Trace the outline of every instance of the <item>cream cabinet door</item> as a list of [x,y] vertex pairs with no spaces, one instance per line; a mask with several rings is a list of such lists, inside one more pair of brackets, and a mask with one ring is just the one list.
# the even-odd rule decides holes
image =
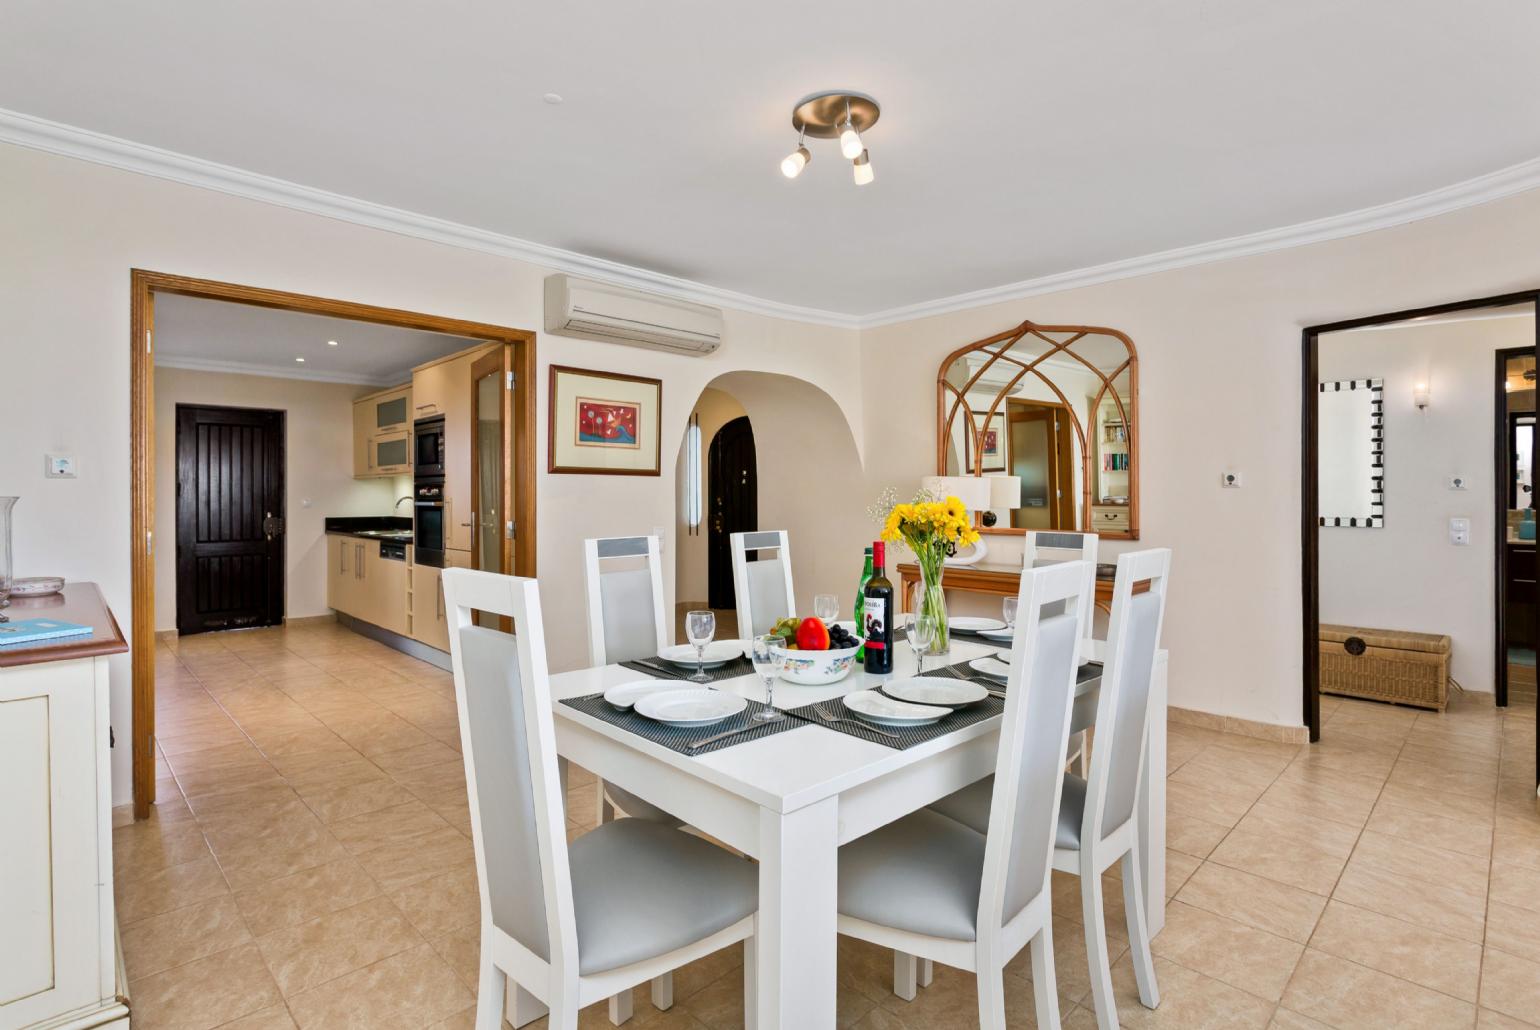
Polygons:
[[369,478],[376,475],[372,465],[373,457],[370,445],[373,436],[374,406],[369,400],[354,401],[353,410],[353,478]]
[[408,570],[405,561],[383,558],[377,544],[371,556],[365,559],[365,581],[369,596],[368,608],[372,615],[368,621],[392,632],[407,635],[407,586]]
[[411,389],[411,406],[413,419],[423,418],[446,413],[450,396],[453,391],[453,368],[458,359],[451,359],[414,370]]
[[473,545],[471,463],[471,400],[473,355],[465,355],[445,364],[452,366],[450,377],[452,388],[445,399],[445,541],[447,550],[471,550]]
[[440,569],[430,566],[417,564],[412,567],[412,637],[428,646],[447,651],[449,644]]
[[106,756],[106,661],[81,659],[0,670],[0,871],[0,1027],[23,1027],[101,1002],[114,993],[111,951],[113,911],[109,818],[99,754]]
[[357,546],[359,542],[355,537],[340,535],[327,535],[328,567],[328,605],[334,610],[352,615],[356,613],[358,594]]

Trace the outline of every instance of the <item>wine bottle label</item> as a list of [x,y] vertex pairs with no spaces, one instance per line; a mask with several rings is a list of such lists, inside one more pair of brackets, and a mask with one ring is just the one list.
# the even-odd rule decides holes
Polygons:
[[865,598],[863,614],[866,630],[866,647],[881,650],[885,648],[884,639],[886,635],[886,598],[869,596]]

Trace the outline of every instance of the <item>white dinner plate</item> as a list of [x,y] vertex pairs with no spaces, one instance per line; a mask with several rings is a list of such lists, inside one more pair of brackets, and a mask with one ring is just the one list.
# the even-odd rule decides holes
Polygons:
[[646,679],[627,682],[610,688],[604,692],[604,700],[613,707],[624,710],[632,708],[641,698],[650,694],[679,689],[678,681],[663,679]]
[[897,700],[922,705],[934,705],[955,709],[978,703],[989,697],[989,690],[975,683],[944,677],[921,676],[898,679],[888,682],[881,687],[882,693]]
[[886,727],[911,727],[931,724],[951,714],[951,709],[927,705],[914,704],[894,699],[874,690],[862,690],[846,694],[842,699],[845,708],[867,722]]
[[[704,650],[704,665],[709,668],[720,666],[743,655],[744,649],[741,641],[731,640],[712,641]],[[678,666],[694,669],[698,663],[695,647],[687,643],[668,647],[659,652],[659,658]]]
[[1003,627],[999,629],[982,630],[979,635],[987,639],[1004,643],[1009,643],[1013,642],[1014,636],[1014,629]]
[[969,667],[975,671],[991,679],[1003,682],[1008,679],[1010,672],[1010,664],[996,657],[988,656],[969,661]]
[[747,709],[747,700],[740,695],[704,688],[666,690],[646,695],[636,702],[634,711],[648,718],[672,725],[691,727],[707,726],[723,721]]
[[953,616],[948,621],[949,629],[977,633],[994,630],[1001,630],[1005,629],[1005,623],[999,619],[965,616]]

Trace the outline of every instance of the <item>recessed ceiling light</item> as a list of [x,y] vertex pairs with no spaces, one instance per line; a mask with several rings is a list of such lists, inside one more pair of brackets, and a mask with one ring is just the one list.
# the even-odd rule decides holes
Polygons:
[[547,92],[542,95],[542,100],[546,103],[552,105],[558,105],[563,103],[564,99],[560,94],[553,92]]
[[335,347],[339,345],[338,340],[328,340],[327,342],[329,346]]
[[304,363],[306,359],[303,357],[295,357],[295,361],[299,363]]

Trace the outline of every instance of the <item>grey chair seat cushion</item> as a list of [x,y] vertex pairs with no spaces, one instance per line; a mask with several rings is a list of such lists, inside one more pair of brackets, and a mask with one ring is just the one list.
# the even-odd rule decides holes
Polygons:
[[[990,814],[994,779],[990,776],[941,799],[930,807],[931,811],[938,812],[979,833],[987,833]],[[1055,847],[1071,850],[1079,850],[1087,786],[1086,781],[1073,774],[1066,773],[1063,785],[1059,817],[1055,840]]]
[[838,912],[883,926],[952,940],[975,941],[985,846],[984,837],[961,824],[930,810],[920,810],[839,848],[838,889]]
[[625,790],[606,781],[605,791],[612,803],[629,817],[661,823],[671,827],[683,826],[683,820]]
[[757,867],[698,837],[645,819],[634,818],[606,823],[570,843],[569,854],[581,975],[598,973],[664,954],[721,931],[758,910]]

